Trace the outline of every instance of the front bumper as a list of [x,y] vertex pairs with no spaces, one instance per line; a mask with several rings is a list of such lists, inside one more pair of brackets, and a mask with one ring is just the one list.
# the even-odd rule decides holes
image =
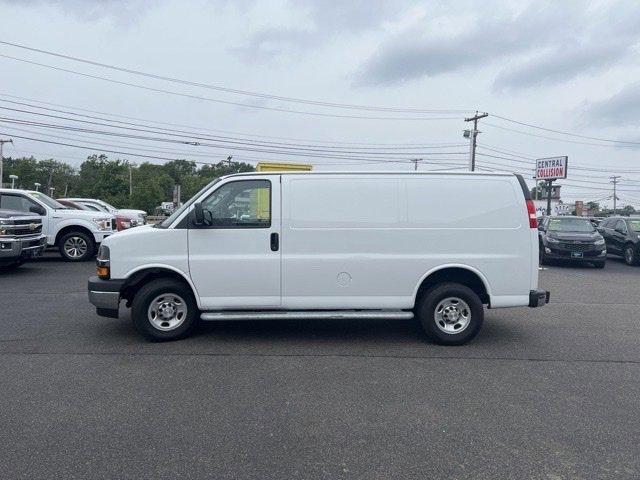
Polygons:
[[570,246],[572,245],[564,246],[549,243],[543,246],[545,257],[549,259],[580,261],[584,262],[605,260],[607,252],[605,246],[586,246],[580,245]]
[[534,308],[541,307],[549,303],[550,297],[550,292],[543,290],[531,290],[529,296],[529,307]]
[[101,279],[96,276],[91,276],[88,281],[88,292],[89,300],[96,308],[96,313],[101,316],[116,318],[118,317],[118,309],[120,301],[120,293],[125,280],[105,280]]
[[25,259],[40,256],[46,248],[46,236],[42,235],[38,235],[38,236],[26,238],[6,238],[0,239],[0,259]]

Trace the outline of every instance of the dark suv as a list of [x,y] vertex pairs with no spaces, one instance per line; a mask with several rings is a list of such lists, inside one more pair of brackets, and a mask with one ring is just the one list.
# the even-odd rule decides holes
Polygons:
[[564,260],[582,263],[591,263],[598,268],[603,268],[605,264],[607,251],[604,239],[587,218],[571,216],[554,216],[543,218],[539,226],[539,244],[540,264],[546,264],[550,260]]
[[608,252],[612,254],[622,256],[624,260],[628,265],[632,265],[640,263],[640,218],[633,218],[614,217],[605,219],[600,225],[598,229],[604,238],[606,243]]

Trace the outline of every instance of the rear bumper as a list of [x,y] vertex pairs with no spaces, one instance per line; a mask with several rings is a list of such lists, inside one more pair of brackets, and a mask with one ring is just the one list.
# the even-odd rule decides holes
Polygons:
[[543,290],[531,290],[529,296],[529,307],[534,308],[541,307],[549,303],[550,297],[550,292]]
[[113,318],[118,318],[118,309],[120,301],[120,293],[125,280],[105,280],[101,279],[96,276],[91,276],[88,281],[88,294],[89,300],[96,308],[97,315]]

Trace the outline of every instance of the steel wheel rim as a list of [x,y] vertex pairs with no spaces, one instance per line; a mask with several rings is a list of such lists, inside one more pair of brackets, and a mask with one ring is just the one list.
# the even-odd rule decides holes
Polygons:
[[71,258],[79,258],[85,255],[88,249],[87,241],[83,238],[78,236],[72,236],[67,239],[64,244],[64,250],[66,255]]
[[633,260],[634,253],[632,248],[631,247],[627,247],[625,250],[625,259],[628,264],[631,264]]
[[465,301],[458,297],[449,297],[440,301],[435,308],[434,316],[434,320],[439,330],[448,334],[457,334],[463,331],[469,326],[472,317],[470,307]]
[[182,297],[174,293],[163,293],[153,299],[148,308],[148,319],[153,327],[161,331],[171,331],[181,326],[187,318],[187,307],[186,303]]

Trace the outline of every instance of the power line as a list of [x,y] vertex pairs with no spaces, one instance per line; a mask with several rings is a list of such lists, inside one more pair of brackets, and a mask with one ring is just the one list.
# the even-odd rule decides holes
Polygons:
[[[123,128],[115,125],[108,125],[101,122],[109,122],[129,126],[144,127],[148,129],[153,129],[153,133],[161,133],[166,132],[170,134],[178,133],[181,136],[187,135],[191,138],[199,138],[248,141],[248,139],[237,137],[232,137],[216,135],[207,135],[195,132],[157,127],[139,123],[126,122],[98,116],[81,114],[72,111],[55,109],[33,105],[22,102],[17,102],[0,99],[0,102],[15,104],[43,110],[97,120],[102,120],[100,123],[86,121],[68,117],[65,117],[22,109],[0,106],[0,109],[26,114],[86,123],[94,124],[116,128]],[[348,148],[354,150],[373,151],[382,149],[382,147],[360,147],[352,146],[348,147],[319,145],[311,144],[304,144],[254,140],[250,140],[258,144],[272,146],[284,145],[288,146],[321,148],[333,150],[344,150]],[[397,150],[415,150],[419,148],[449,148],[438,146],[412,147],[398,146],[400,147],[392,147]],[[464,146],[464,144],[453,144],[456,146]],[[148,132],[151,130],[143,130]]]
[[510,128],[486,122],[485,121],[484,125],[494,128],[529,136],[547,139],[561,142],[574,144],[594,146],[614,148],[639,148],[635,145],[619,144],[607,144],[588,142],[584,142],[555,137],[548,136],[524,131]]
[[[175,123],[165,122],[137,117],[128,116],[104,112],[50,102],[24,97],[0,93],[0,97],[4,97],[63,108],[112,117],[174,127],[185,128],[207,132],[222,133],[245,137],[284,140],[291,142],[309,142],[317,144],[346,145],[364,145],[368,147],[383,147],[387,148],[394,147],[420,148],[433,147],[451,147],[464,146],[467,144],[437,143],[405,143],[407,142],[389,143],[354,142],[310,139],[250,134],[232,131],[199,127],[188,125]],[[44,108],[39,106],[33,108]]]
[[454,120],[459,120],[461,117],[379,117],[369,116],[347,115],[316,112],[295,110],[261,105],[248,104],[217,99],[214,98],[157,88],[95,75],[85,73],[19,58],[0,53],[0,57],[28,64],[85,77],[140,89],[175,96],[194,99],[200,101],[208,101],[223,104],[264,110],[323,117],[353,119],[376,120],[413,121]]
[[229,88],[205,83],[197,82],[135,70],[59,53],[0,40],[0,44],[22,49],[47,55],[117,71],[153,79],[214,90],[229,93],[260,98],[326,107],[357,110],[393,112],[396,113],[420,113],[424,114],[433,113],[468,113],[472,110],[456,109],[421,109],[401,107],[387,107],[347,104],[289,97]]
[[556,130],[536,125],[523,122],[494,114],[492,114],[492,118],[493,117],[506,121],[520,125],[540,130],[569,136],[579,138],[599,141],[618,144],[635,145],[640,145],[640,142],[626,141],[617,140],[598,137],[587,136],[559,130]]

